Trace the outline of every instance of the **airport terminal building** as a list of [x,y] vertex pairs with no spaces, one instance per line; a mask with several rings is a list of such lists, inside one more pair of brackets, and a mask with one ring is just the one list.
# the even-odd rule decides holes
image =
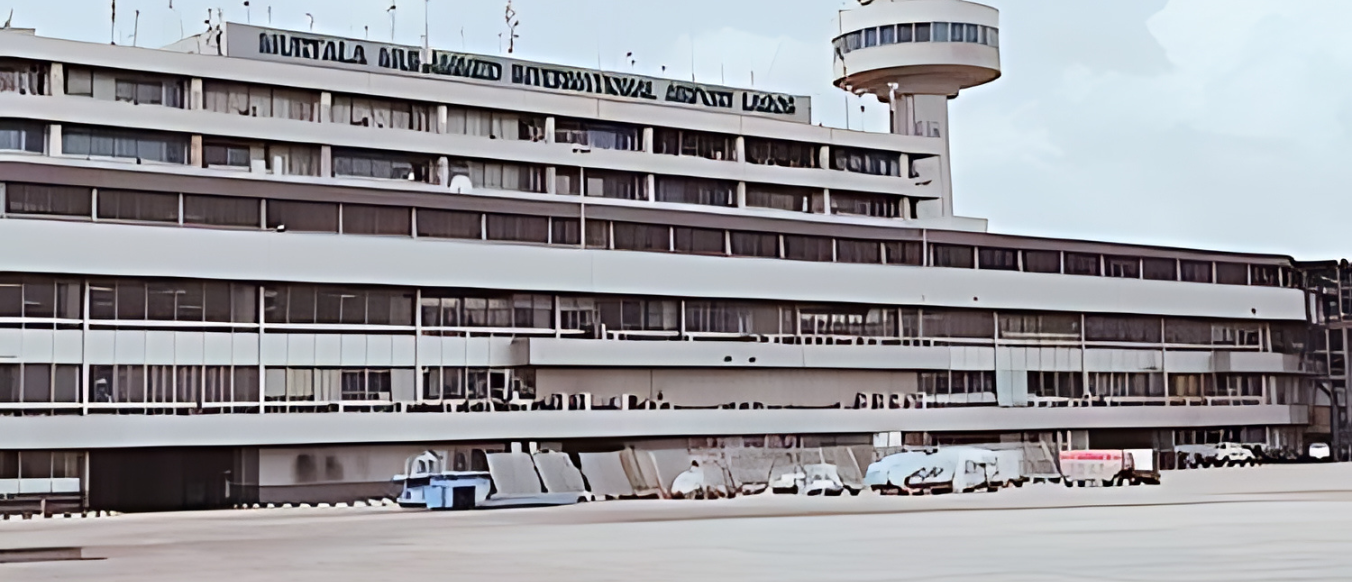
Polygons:
[[809,97],[228,24],[163,49],[112,46],[0,31],[0,256],[0,496],[77,495],[92,508],[215,507],[249,501],[354,499],[384,488],[407,456],[430,446],[473,452],[535,442],[563,451],[652,446],[796,447],[871,443],[880,432],[908,445],[1031,440],[1062,448],[1243,442],[1290,450],[1331,439],[1345,421],[1345,340],[1339,327],[1336,359],[1307,267],[1287,257],[992,234],[984,220],[953,215],[948,99],[1000,76],[998,13],[961,0],[881,0],[841,13],[835,65],[840,89],[876,95],[893,108],[890,134],[813,125]]

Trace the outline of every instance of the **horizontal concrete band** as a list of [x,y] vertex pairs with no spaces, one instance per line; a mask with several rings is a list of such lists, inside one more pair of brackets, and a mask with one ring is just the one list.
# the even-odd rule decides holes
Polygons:
[[527,291],[623,294],[676,297],[827,302],[1054,311],[1123,313],[1258,320],[1305,320],[1305,293],[1296,289],[1222,285],[1015,272],[699,256],[384,237],[216,230],[31,220],[0,220],[0,247],[17,250],[0,257],[0,271],[144,277],[184,277],[245,280],[477,288]]
[[252,414],[200,416],[68,416],[0,418],[0,449],[91,449],[137,447],[260,446],[334,444],[662,437],[761,434],[854,434],[892,431],[925,432],[963,431],[1008,432],[1077,429],[1151,429],[1305,424],[1309,412],[1302,406],[1265,405],[1239,407],[968,408],[880,410],[666,410],[644,411],[557,411],[425,414]]

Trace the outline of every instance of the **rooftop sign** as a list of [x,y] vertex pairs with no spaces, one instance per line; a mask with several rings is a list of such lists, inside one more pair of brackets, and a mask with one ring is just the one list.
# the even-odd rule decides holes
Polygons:
[[612,98],[682,106],[738,114],[765,116],[807,123],[810,119],[810,98],[806,97],[693,83],[638,75],[552,65],[499,57],[432,50],[430,62],[423,62],[423,48],[309,34],[227,22],[224,55],[237,58],[305,64],[389,74],[440,77],[566,93],[588,94]]

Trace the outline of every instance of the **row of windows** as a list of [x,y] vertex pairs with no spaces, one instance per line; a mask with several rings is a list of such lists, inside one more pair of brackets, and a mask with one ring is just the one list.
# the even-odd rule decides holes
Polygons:
[[[769,302],[689,300],[611,296],[574,296],[423,288],[420,296],[413,288],[282,284],[262,284],[263,321],[272,324],[372,325],[412,327],[417,306],[423,328],[491,328],[509,330],[555,331],[601,338],[603,332],[700,332],[733,334],[831,336],[882,338],[950,338],[1186,345],[1301,351],[1306,341],[1304,325],[1120,315],[1095,315],[904,308],[845,304],[788,304]],[[260,288],[257,284],[191,279],[89,279],[89,319],[96,321],[160,321],[257,324]],[[0,317],[79,320],[85,281],[31,275],[0,275]]]
[[[707,254],[829,262],[919,265],[942,267],[1261,286],[1295,286],[1293,274],[1276,266],[1233,262],[1125,256],[1050,250],[1030,250],[931,243],[926,258],[918,241],[869,241],[838,238],[592,220],[587,222],[586,248]],[[490,240],[565,245],[583,245],[579,219],[420,209],[398,207],[254,199],[120,190],[99,190],[96,196],[90,188],[11,183],[5,188],[5,212],[14,215],[56,216],[314,232]],[[675,179],[659,182],[659,201],[724,204],[733,193],[727,182]],[[854,196],[843,193],[832,200],[838,213],[895,216],[905,210],[892,201],[864,194]],[[773,195],[755,195],[757,204],[781,204]],[[790,193],[783,208],[797,203]],[[805,206],[809,197],[798,195]]]
[[879,46],[917,42],[954,42],[979,44],[999,48],[999,33],[997,28],[973,24],[941,22],[929,23],[908,23],[868,28],[846,34],[836,38],[833,42],[837,56],[844,55],[857,50]]

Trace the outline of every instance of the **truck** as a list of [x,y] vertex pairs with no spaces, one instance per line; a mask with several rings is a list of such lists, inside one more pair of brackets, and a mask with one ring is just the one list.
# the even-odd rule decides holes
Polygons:
[[1097,485],[1106,486],[1135,485],[1147,484],[1157,485],[1161,482],[1155,451],[1151,449],[1111,449],[1109,450],[1085,450],[1061,451],[1059,457],[1063,483],[1068,487]]
[[1006,485],[1021,484],[1023,479],[1020,473],[1021,458],[1006,454],[1003,464],[998,452],[976,447],[959,446],[920,451],[909,451],[887,456],[869,466],[864,479],[865,487],[884,494],[918,495],[985,490],[994,491]]
[[397,502],[400,507],[439,510],[465,510],[483,508],[530,507],[568,505],[592,500],[593,496],[588,491],[544,491],[540,486],[539,476],[530,456],[523,453],[493,453],[488,456],[490,471],[445,471],[445,459],[435,452],[427,451],[408,458],[405,473],[391,477],[392,481],[402,486]]

